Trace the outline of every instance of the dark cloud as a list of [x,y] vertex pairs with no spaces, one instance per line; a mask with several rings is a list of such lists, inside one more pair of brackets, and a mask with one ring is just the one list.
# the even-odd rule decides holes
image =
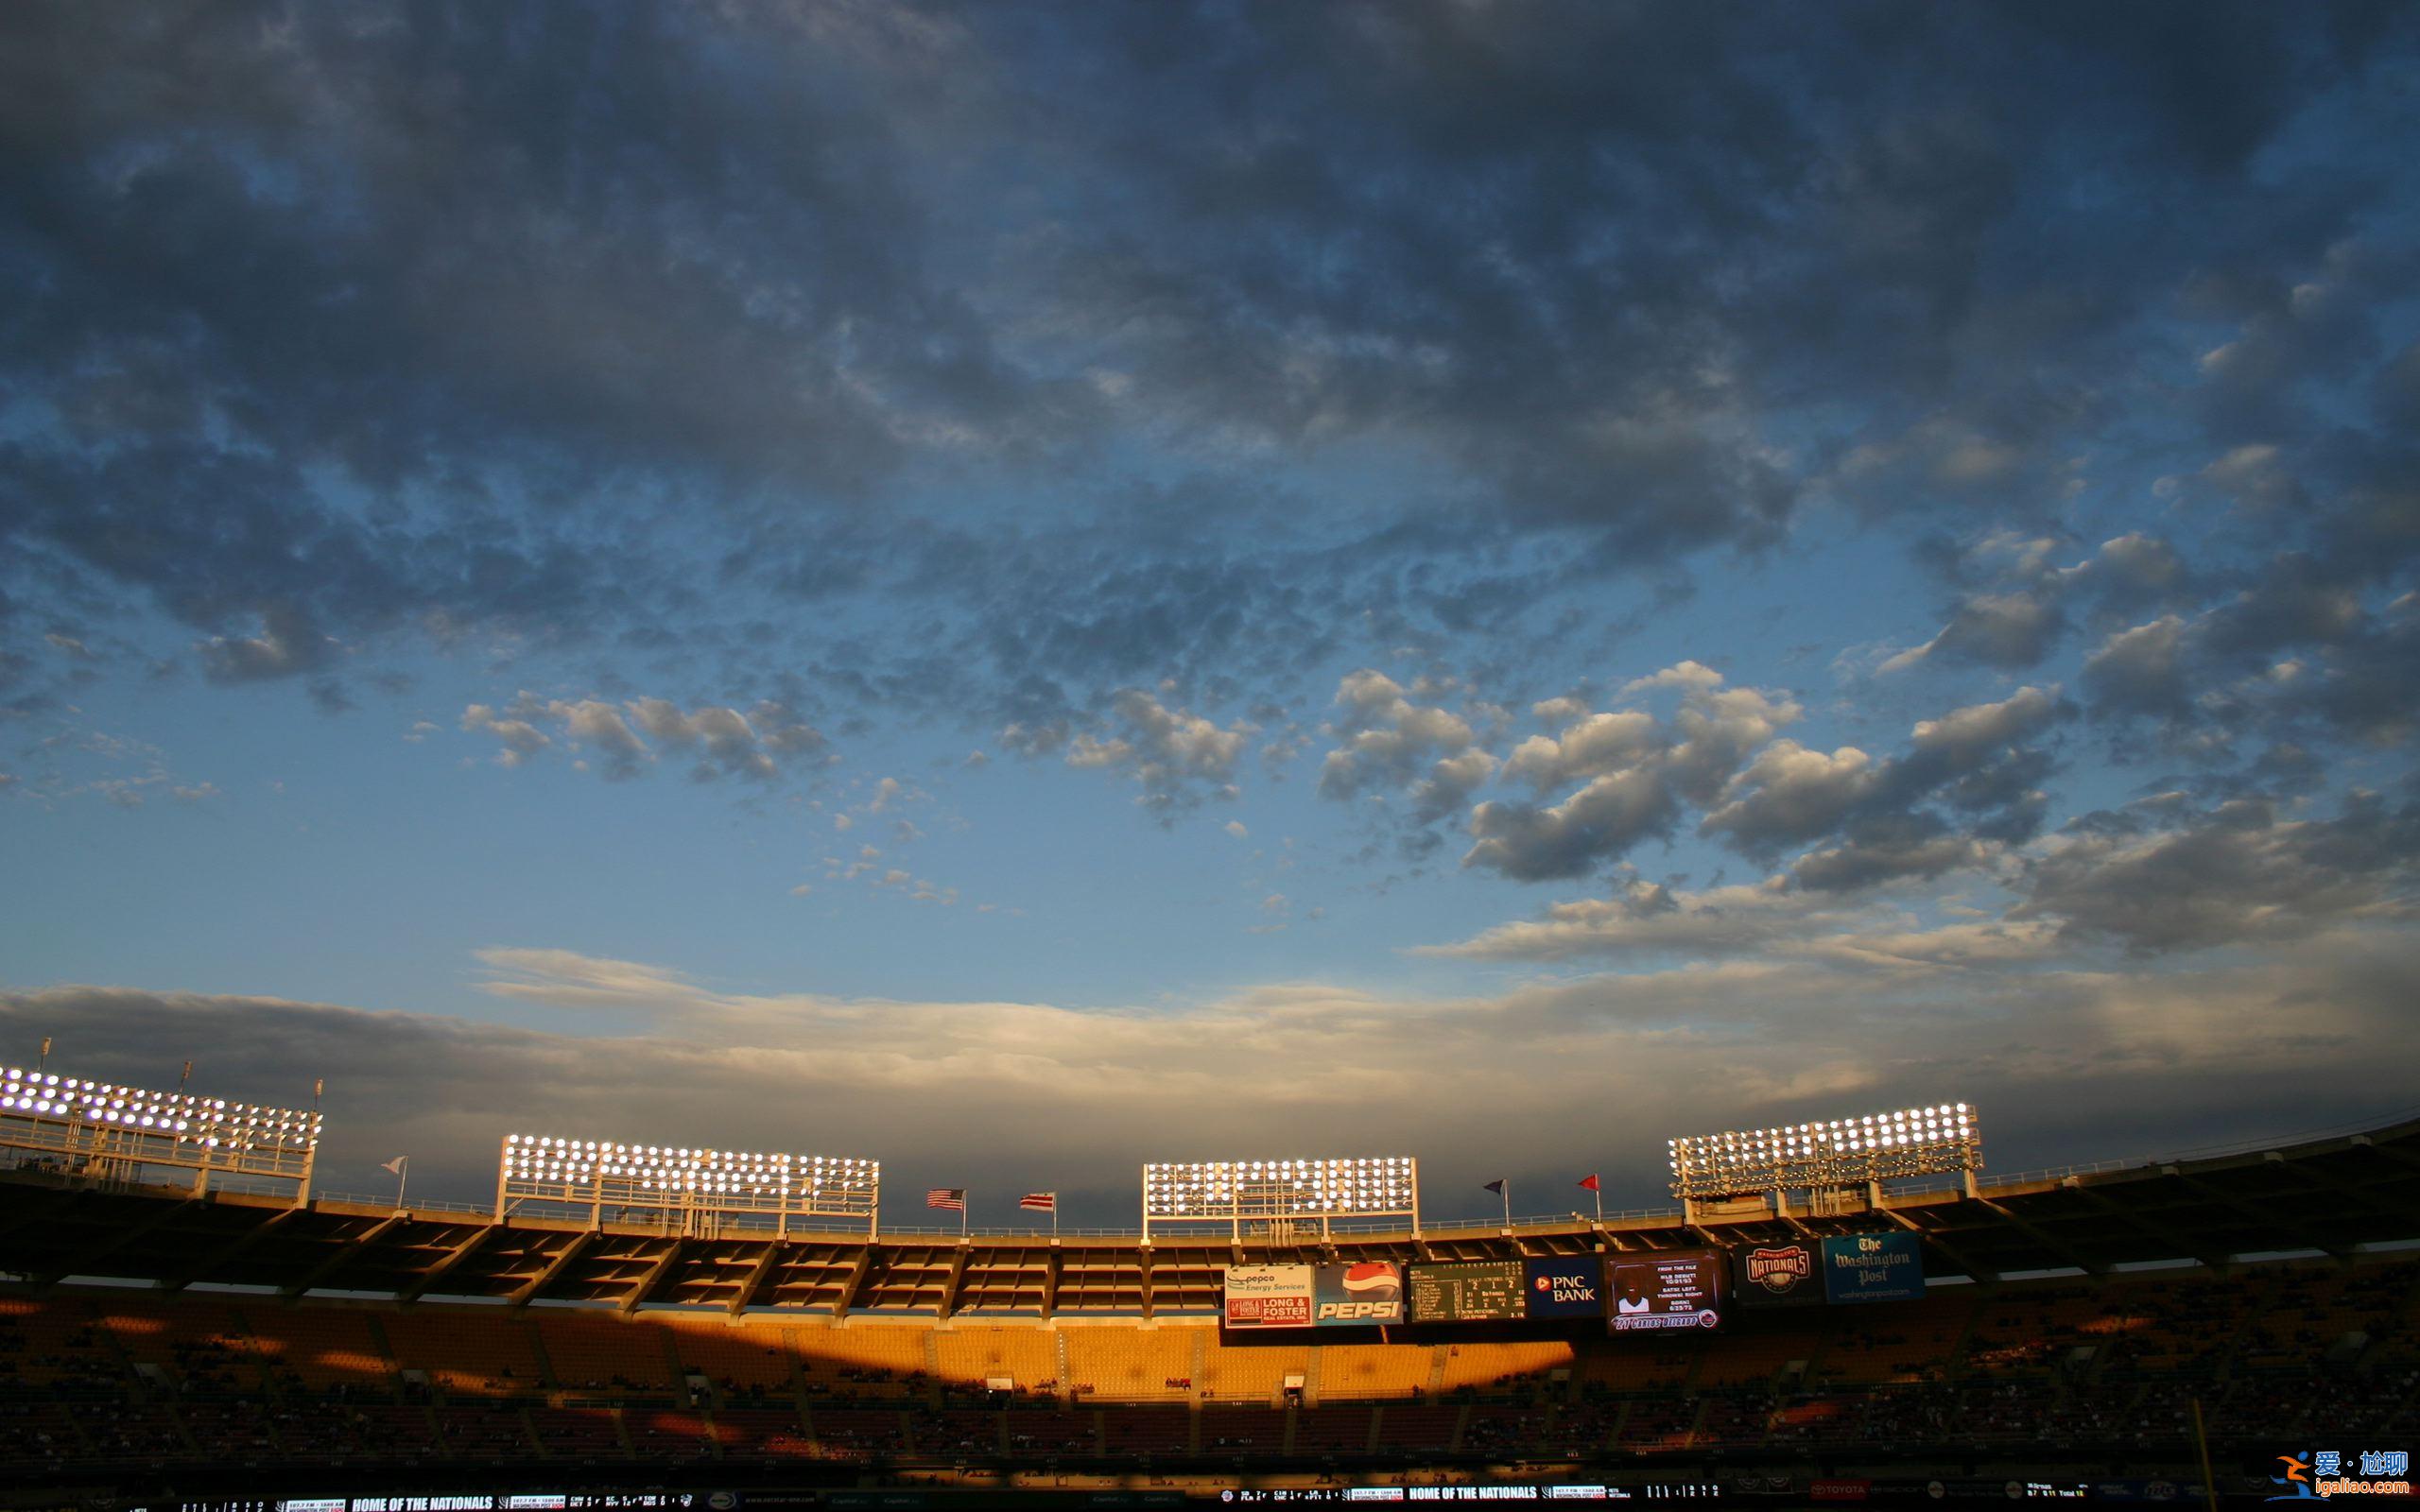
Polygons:
[[[1092,11],[425,9],[341,12],[269,5],[135,14],[62,4],[24,10],[0,81],[0,155],[11,187],[0,259],[24,299],[6,319],[0,385],[42,403],[0,456],[0,535],[62,553],[198,630],[216,679],[317,673],[323,641],[504,624],[541,644],[666,636],[734,657],[681,592],[685,540],[733,584],[777,605],[923,593],[983,648],[982,692],[1036,668],[1101,689],[1204,669],[1272,677],[1324,650],[1340,606],[1452,630],[1519,617],[1551,578],[1470,565],[1475,541],[1553,540],[1565,583],[1785,541],[1813,488],[1891,513],[1990,504],[2038,513],[2094,436],[2109,380],[2189,274],[2196,315],[2235,332],[2204,386],[2213,406],[2309,429],[2292,385],[2376,373],[2389,414],[2410,358],[2365,350],[2358,311],[2410,285],[2411,259],[2352,232],[2393,166],[2357,149],[2288,176],[2248,166],[2325,95],[2360,129],[2395,107],[2371,64],[2410,43],[2409,16],[2350,6],[2311,26],[2268,11],[2007,14],[1855,6],[1774,55],[1747,13],[1158,7],[1147,22]],[[1132,441],[1183,447],[1191,437],[1306,462],[1374,443],[1418,462],[1389,527],[1314,507],[1263,554],[1188,550],[1165,521],[1265,519],[1270,490],[1236,474],[1096,491],[1097,558],[982,526],[871,517],[882,500],[1047,479]],[[2062,625],[2047,597],[1970,598],[1936,644],[1944,660],[2031,665]],[[882,661],[860,694],[909,698],[929,683]]]
[[1750,855],[1770,860],[1785,849],[1839,835],[1841,843],[1812,850],[1796,862],[1790,874],[1806,886],[1827,891],[1866,886],[1908,877],[1930,877],[1986,859],[1992,846],[2023,843],[2037,831],[2048,800],[2039,785],[2052,771],[2052,754],[2033,744],[2071,712],[2056,690],[2029,686],[1997,702],[1962,707],[1913,726],[1907,753],[1879,761],[1852,747],[1825,754],[1785,740],[1768,747],[1726,784],[1721,805],[1709,812],[1700,826]]
[[2286,817],[2265,799],[2240,799],[2152,829],[2141,816],[2103,816],[2110,823],[2081,821],[2032,866],[2029,894],[2014,917],[2058,919],[2063,934],[2081,939],[2111,939],[2137,952],[2189,950],[2298,936],[2357,919],[2408,919],[2420,869],[2420,804],[2356,794],[2332,819]]

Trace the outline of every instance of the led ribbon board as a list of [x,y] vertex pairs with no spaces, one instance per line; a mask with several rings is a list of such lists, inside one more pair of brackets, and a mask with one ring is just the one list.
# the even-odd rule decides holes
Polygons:
[[1143,1221],[1147,1240],[1154,1224],[1225,1222],[1238,1234],[1244,1222],[1316,1221],[1323,1233],[1333,1219],[1404,1215],[1417,1228],[1417,1169],[1412,1157],[1150,1163],[1143,1166]]
[[1871,1115],[1668,1141],[1673,1195],[1685,1199],[1724,1197],[1788,1190],[1856,1185],[1893,1177],[1982,1169],[1980,1141],[1972,1108],[1960,1102]]
[[321,1127],[320,1113],[234,1101],[182,1091],[162,1091],[73,1076],[13,1068],[0,1071],[0,1145],[59,1156],[77,1174],[95,1160],[265,1176],[307,1182]]
[[594,1221],[634,1215],[647,1221],[666,1213],[751,1220],[769,1219],[784,1233],[793,1216],[840,1217],[875,1224],[879,1200],[880,1162],[860,1159],[631,1144],[516,1134],[505,1137],[500,1160],[497,1210],[530,1203],[588,1209]]

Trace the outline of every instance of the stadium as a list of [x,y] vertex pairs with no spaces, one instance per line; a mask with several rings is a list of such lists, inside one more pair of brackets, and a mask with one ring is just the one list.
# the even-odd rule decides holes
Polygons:
[[786,1159],[700,1150],[645,1152],[513,1133],[502,1138],[494,1205],[380,1203],[312,1191],[320,1116],[14,1071],[0,1113],[0,1483],[3,1506],[285,1506],[1178,1504],[1189,1500],[1708,1500],[1759,1506],[2025,1500],[2249,1502],[2273,1497],[2317,1459],[2323,1494],[2397,1480],[2420,1400],[2420,1120],[2172,1161],[1979,1177],[1962,1106],[1934,1154],[1868,1129],[1861,1156],[1817,1125],[1674,1143],[1675,1209],[1557,1222],[1422,1223],[1413,1160],[1280,1161],[1148,1169],[1138,1233],[880,1235],[876,1163],[833,1160],[812,1186],[696,1177]]

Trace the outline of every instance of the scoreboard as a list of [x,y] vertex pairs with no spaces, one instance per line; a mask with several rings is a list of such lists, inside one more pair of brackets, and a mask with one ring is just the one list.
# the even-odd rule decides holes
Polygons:
[[1417,1264],[1409,1267],[1411,1317],[1414,1321],[1475,1321],[1517,1320],[1527,1317],[1524,1263],[1514,1261]]
[[1610,1260],[1608,1266],[1613,1299],[1607,1314],[1611,1332],[1680,1329],[1715,1328],[1720,1323],[1723,1253],[1713,1249],[1633,1251]]

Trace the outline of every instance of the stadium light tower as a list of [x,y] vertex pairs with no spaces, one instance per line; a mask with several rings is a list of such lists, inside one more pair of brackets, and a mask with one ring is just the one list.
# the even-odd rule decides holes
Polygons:
[[1272,1225],[1317,1221],[1322,1238],[1329,1237],[1331,1222],[1340,1218],[1392,1216],[1409,1217],[1413,1234],[1420,1232],[1416,1160],[1408,1156],[1150,1163],[1143,1166],[1143,1240],[1149,1245],[1154,1225],[1226,1223],[1234,1239],[1240,1240],[1246,1221],[1270,1221]]
[[1783,1207],[1789,1190],[1826,1192],[1864,1185],[1871,1198],[1878,1198],[1880,1182],[1888,1178],[1945,1172],[1962,1172],[1970,1195],[1975,1190],[1974,1174],[1983,1166],[1976,1111],[1967,1104],[1956,1103],[1758,1129],[1668,1140],[1672,1192],[1695,1217],[1695,1204],[1703,1199],[1769,1194]]
[[819,1216],[865,1221],[869,1239],[877,1237],[880,1162],[857,1159],[656,1146],[510,1133],[502,1140],[495,1212],[500,1221],[510,1207],[527,1205],[585,1209],[592,1227],[601,1227],[609,1207],[619,1215],[634,1210],[670,1222],[677,1213],[683,1233],[709,1231],[723,1218],[770,1220],[776,1235],[786,1236],[792,1217]]
[[12,1067],[0,1072],[0,1147],[31,1153],[18,1161],[76,1177],[131,1180],[147,1165],[191,1171],[195,1194],[205,1193],[215,1173],[295,1181],[295,1206],[307,1205],[322,1118],[317,1113],[238,1102],[184,1091],[169,1092]]

